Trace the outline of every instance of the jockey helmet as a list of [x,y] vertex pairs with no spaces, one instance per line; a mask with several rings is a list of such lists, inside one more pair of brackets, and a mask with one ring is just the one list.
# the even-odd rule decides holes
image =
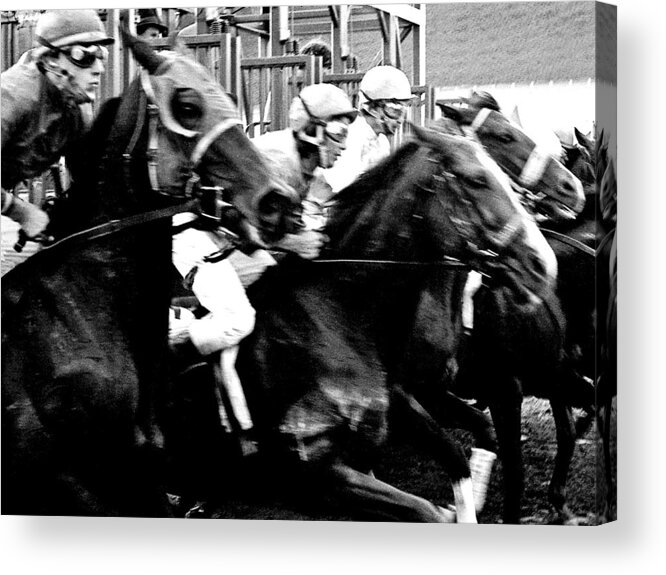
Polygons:
[[304,88],[291,104],[289,118],[290,127],[300,140],[313,145],[317,148],[319,155],[319,165],[324,168],[331,168],[345,144],[347,133],[347,125],[354,120],[358,112],[352,105],[348,97],[344,91],[330,84],[314,84]]
[[51,48],[58,48],[66,46],[81,44],[83,45],[96,44],[104,45],[113,43],[114,39],[107,35],[104,26],[95,10],[55,10],[46,12],[40,16],[36,29],[36,41],[39,45]]
[[366,73],[361,81],[359,88],[361,92],[367,100],[412,100],[411,86],[407,77],[401,70],[392,66],[378,66],[371,69]]
[[298,132],[304,130],[310,123],[319,123],[324,124],[332,120],[346,117],[352,122],[357,114],[357,110],[353,107],[348,97],[344,91],[331,84],[320,83],[306,86],[292,102],[289,115],[289,123],[293,131]]

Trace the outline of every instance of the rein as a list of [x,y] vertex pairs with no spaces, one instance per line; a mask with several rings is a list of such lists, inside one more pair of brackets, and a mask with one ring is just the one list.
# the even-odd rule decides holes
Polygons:
[[43,253],[52,253],[80,245],[92,240],[112,235],[136,226],[171,217],[177,214],[191,211],[196,208],[199,200],[193,199],[185,203],[155,210],[150,212],[137,214],[121,219],[112,220],[103,224],[77,232],[53,243],[41,242],[44,247],[33,255],[30,260]]
[[312,263],[320,265],[325,264],[329,265],[348,266],[375,267],[381,269],[403,268],[412,269],[437,268],[450,269],[470,269],[470,266],[454,258],[445,257],[440,261],[407,261],[385,260],[351,259],[319,259],[311,260]]
[[[223,209],[232,205],[224,199],[225,188],[218,186],[200,186],[200,177],[195,171],[209,147],[223,133],[234,126],[240,125],[240,121],[234,118],[228,118],[217,123],[199,139],[189,159],[189,173],[182,197],[189,199],[184,203],[109,221],[103,224],[77,232],[55,242],[50,242],[48,238],[38,240],[44,247],[39,253],[57,251],[79,245],[91,240],[111,235],[139,225],[171,217],[177,214],[195,210],[200,204],[200,199],[205,196],[215,194],[214,213],[202,213],[204,217],[219,220]],[[151,188],[157,194],[174,196],[160,189],[158,178],[159,127],[160,109],[148,73],[145,69],[141,69],[140,74],[141,87],[139,109],[145,109],[148,114],[140,114],[127,147],[122,156],[125,185],[128,191],[132,191],[130,170],[134,151],[144,128],[146,115],[148,116],[148,143],[146,152],[148,172]],[[21,251],[28,238],[21,236],[15,247],[16,251]],[[189,138],[197,137],[198,132],[183,129],[183,136]]]
[[558,232],[545,228],[540,228],[540,230],[544,236],[549,236],[578,250],[590,256],[596,256],[596,251],[580,241],[576,239]]

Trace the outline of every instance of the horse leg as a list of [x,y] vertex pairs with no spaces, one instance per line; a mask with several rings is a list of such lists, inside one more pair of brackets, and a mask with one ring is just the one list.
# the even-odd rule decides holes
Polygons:
[[550,483],[548,495],[549,501],[553,506],[564,524],[574,524],[578,521],[566,504],[566,484],[575,446],[576,434],[576,428],[571,408],[562,401],[551,399],[550,403],[552,408],[555,422],[557,442],[557,450],[552,478]]
[[605,508],[602,515],[607,518],[613,515],[613,494],[615,490],[615,483],[613,473],[613,460],[610,447],[611,428],[612,406],[613,395],[606,391],[604,377],[602,374],[599,379],[598,387],[600,391],[601,400],[597,412],[597,425],[602,445],[604,465],[605,493]]
[[390,521],[409,522],[450,523],[455,522],[455,513],[445,510],[422,498],[398,489],[371,476],[360,472],[339,461],[331,465],[325,472],[331,486],[337,495],[347,503],[351,509]]
[[[408,393],[401,386],[397,385],[393,388],[394,397],[400,400],[399,405],[406,407],[405,412],[409,417],[412,424],[411,428],[419,434],[420,446],[429,447],[431,452],[444,466],[451,478],[458,522],[465,523],[477,523],[476,510],[480,510],[475,503],[475,490],[471,479],[470,470],[464,453],[461,446],[446,433],[442,430],[440,426],[412,395]],[[476,488],[478,500],[485,499],[486,482],[485,486]]]
[[519,384],[514,378],[510,378],[510,385],[501,387],[504,393],[501,397],[494,396],[490,402],[490,408],[499,444],[499,454],[502,462],[504,489],[504,501],[503,522],[517,524],[520,520],[521,502],[524,490],[524,473],[520,438],[521,432],[521,417],[522,395]]
[[453,393],[446,391],[441,397],[441,406],[443,414],[446,418],[445,427],[453,427],[471,432],[474,436],[476,445],[478,448],[493,452],[497,451],[497,439],[492,420],[481,410],[467,403]]

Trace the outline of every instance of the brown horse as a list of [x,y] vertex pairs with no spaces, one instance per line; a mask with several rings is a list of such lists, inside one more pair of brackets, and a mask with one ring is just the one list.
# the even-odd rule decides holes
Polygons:
[[[416,129],[416,138],[337,196],[326,232],[331,241],[324,261],[284,263],[267,273],[256,288],[257,328],[242,350],[239,369],[264,448],[276,452],[282,472],[290,461],[304,473],[319,496],[327,494],[356,514],[400,521],[449,521],[451,516],[425,499],[395,489],[370,473],[377,450],[387,436],[387,411],[393,398],[413,413],[419,410],[405,390],[411,375],[404,370],[416,309],[432,267],[439,267],[447,256],[455,257],[492,276],[507,299],[519,310],[532,310],[554,283],[554,257],[535,225],[515,199],[502,173],[478,145],[457,137]],[[473,506],[469,501],[469,471],[465,459],[451,474],[459,521],[474,521]],[[451,325],[459,325],[459,305],[451,309]]]
[[170,298],[171,214],[196,207],[200,196],[207,194],[212,205],[225,189],[229,217],[256,242],[278,236],[284,228],[282,221],[297,199],[273,187],[260,156],[240,127],[237,111],[219,85],[195,62],[176,53],[155,54],[146,44],[124,33],[125,41],[143,68],[121,99],[106,104],[80,152],[83,159],[67,201],[52,213],[56,231],[68,236],[30,258],[3,277],[2,294],[2,513],[25,514],[163,516],[171,514],[164,489],[162,416],[169,387],[167,329]]

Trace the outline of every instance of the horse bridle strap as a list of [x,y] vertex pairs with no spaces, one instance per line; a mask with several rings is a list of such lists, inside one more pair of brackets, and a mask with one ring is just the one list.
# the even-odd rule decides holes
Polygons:
[[493,110],[489,108],[481,108],[474,119],[470,126],[471,132],[475,134],[478,130],[485,122],[489,115]]
[[[149,121],[149,132],[147,152],[148,162],[148,174],[153,191],[160,193],[158,174],[158,160],[159,138],[158,130],[159,124],[159,105],[147,71],[143,68],[140,73],[141,84],[146,98]],[[185,194],[188,198],[194,195],[194,188],[199,184],[199,178],[195,171],[209,147],[220,135],[233,127],[242,125],[239,118],[227,118],[216,124],[199,139],[190,157],[190,174],[185,189]],[[193,139],[200,133],[183,128],[180,132],[184,137]],[[125,156],[130,155],[136,142],[134,135]],[[141,123],[135,131],[135,135],[143,128]]]
[[[518,178],[518,182],[525,188],[530,188],[536,185],[541,179],[549,163],[554,159],[551,153],[545,148],[537,144],[531,152]],[[475,135],[493,110],[489,108],[481,108],[468,129]]]
[[528,158],[518,179],[519,183],[524,187],[529,188],[537,184],[541,179],[549,163],[553,160],[553,156],[543,147],[536,144]]

